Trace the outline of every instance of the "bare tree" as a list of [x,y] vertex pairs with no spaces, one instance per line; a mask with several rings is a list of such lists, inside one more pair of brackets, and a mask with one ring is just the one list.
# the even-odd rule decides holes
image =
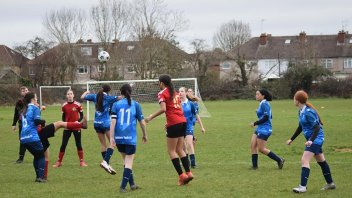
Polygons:
[[111,11],[113,26],[113,35],[114,40],[121,40],[121,39],[124,35],[129,27],[128,25],[129,23],[130,18],[128,12],[131,8],[130,9],[130,5],[123,1],[112,1],[111,6]]
[[108,0],[100,0],[98,5],[94,6],[92,6],[91,11],[91,16],[94,32],[98,39],[105,45],[111,40],[112,32],[113,32],[112,25],[113,25],[112,20],[111,13],[110,4]]
[[52,43],[46,41],[42,38],[37,36],[33,39],[29,40],[22,44],[17,45],[13,48],[17,51],[28,58],[36,58],[43,53],[49,49],[52,44]]
[[86,27],[85,12],[80,9],[75,9],[61,8],[63,9],[56,10],[46,13],[45,17],[43,21],[43,25],[47,32],[49,36],[59,43],[72,43],[82,38],[86,31]]
[[250,39],[251,35],[251,31],[248,23],[245,23],[241,21],[232,20],[230,22],[223,24],[215,34],[213,38],[214,44],[214,46],[221,48],[223,51],[227,52],[235,47],[243,44]]

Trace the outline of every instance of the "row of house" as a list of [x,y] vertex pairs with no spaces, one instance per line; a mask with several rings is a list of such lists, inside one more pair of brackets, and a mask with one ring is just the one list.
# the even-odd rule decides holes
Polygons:
[[[352,35],[344,31],[340,31],[334,35],[307,35],[304,31],[294,36],[274,36],[263,33],[258,37],[254,37],[238,48],[234,49],[231,53],[246,60],[247,65],[246,70],[251,70],[250,80],[276,78],[280,78],[287,69],[289,65],[295,65],[299,61],[312,62],[325,68],[330,70],[336,78],[345,78],[352,75]],[[85,41],[80,40],[71,45],[75,55],[75,68],[71,68],[67,73],[72,83],[85,83],[86,81],[99,80],[102,74],[107,71],[111,75],[115,74],[121,79],[139,79],[142,77],[137,75],[136,66],[139,62],[141,50],[141,43],[137,41],[115,41],[109,44],[95,43],[90,40]],[[51,84],[55,81],[68,79],[58,79],[55,77],[59,71],[57,67],[60,65],[58,58],[65,58],[65,54],[61,54],[63,45],[57,45],[34,59],[30,60],[19,53],[4,45],[0,45],[0,84],[9,83],[13,83],[19,78],[25,78],[40,84]],[[227,79],[234,80],[236,75],[233,74],[239,71],[235,61],[229,59],[225,59],[208,66],[217,70],[219,79]],[[187,53],[173,45],[168,44],[172,57],[177,55],[184,60],[185,67],[189,67],[189,62],[193,60],[193,55]],[[97,59],[97,54],[103,50],[108,51],[111,55],[111,63],[104,65],[99,63]],[[41,81],[38,81],[38,77],[41,77]],[[188,75],[191,77],[194,73]]]

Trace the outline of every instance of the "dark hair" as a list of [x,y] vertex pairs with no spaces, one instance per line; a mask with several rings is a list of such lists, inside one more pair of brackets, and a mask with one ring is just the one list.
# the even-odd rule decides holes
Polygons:
[[132,89],[130,85],[128,84],[124,84],[120,89],[121,94],[125,96],[127,98],[128,102],[128,103],[131,107],[131,97]]
[[272,101],[272,97],[271,93],[267,90],[266,89],[257,90],[261,93],[260,94],[264,96],[264,100],[265,99],[268,101]]
[[103,104],[104,92],[106,93],[110,92],[111,89],[109,85],[105,84],[104,84],[97,94],[96,110],[100,112],[104,111],[103,110]]
[[35,93],[33,92],[30,92],[26,93],[26,94],[23,99],[24,107],[23,105],[22,113],[24,117],[26,116],[27,108],[28,108],[28,104],[32,102],[31,101],[34,97],[35,99]]
[[159,82],[165,83],[163,84],[167,87],[168,87],[170,95],[170,99],[172,100],[174,96],[174,87],[171,81],[171,77],[170,76],[165,74],[166,75],[163,75],[159,76]]

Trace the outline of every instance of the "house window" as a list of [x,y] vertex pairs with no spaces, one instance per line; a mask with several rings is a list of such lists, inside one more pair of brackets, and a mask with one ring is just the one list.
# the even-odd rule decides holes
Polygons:
[[127,50],[130,51],[134,49],[136,47],[133,45],[129,45],[128,47],[127,45]]
[[82,66],[78,66],[77,71],[78,74],[88,74],[88,66],[84,65],[80,65]]
[[35,72],[34,67],[30,66],[29,67],[29,75],[35,75]]
[[285,42],[285,44],[290,44],[291,42],[291,40],[290,39],[286,39]]
[[344,68],[352,68],[352,58],[346,58],[348,59],[344,59]]
[[278,64],[276,60],[266,60],[265,63],[265,67],[267,68],[271,68],[277,65]]
[[333,60],[331,59],[322,59],[321,62],[322,67],[325,68],[332,68]]
[[98,53],[105,50],[104,49],[103,47],[99,47],[98,49]]
[[221,68],[226,70],[229,69],[230,69],[230,63],[228,62],[224,62],[221,66]]
[[130,73],[136,73],[135,68],[136,65],[128,65],[127,68],[127,72]]
[[105,65],[99,65],[98,68],[98,72],[100,73],[105,71]]
[[81,47],[81,54],[84,56],[91,56],[92,54],[92,47]]

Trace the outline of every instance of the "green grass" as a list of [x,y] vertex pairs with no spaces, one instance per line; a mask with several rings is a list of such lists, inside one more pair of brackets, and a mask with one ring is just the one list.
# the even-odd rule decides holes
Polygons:
[[[213,117],[203,119],[207,134],[202,135],[198,125],[196,129],[197,142],[196,149],[196,155],[199,168],[193,171],[195,178],[188,186],[177,187],[177,175],[167,155],[164,127],[165,117],[161,116],[148,125],[149,142],[142,146],[140,137],[134,164],[134,174],[137,184],[141,186],[141,190],[122,195],[128,197],[294,197],[298,196],[291,192],[291,188],[299,184],[300,178],[300,160],[303,150],[304,139],[302,135],[295,140],[291,146],[285,145],[286,140],[292,135],[298,124],[297,111],[291,100],[272,101],[273,121],[273,133],[268,142],[268,148],[286,159],[284,170],[278,170],[276,164],[264,155],[259,154],[259,169],[255,171],[249,170],[251,159],[249,144],[253,129],[249,127],[249,123],[256,120],[255,110],[259,104],[255,101],[234,100],[230,101],[206,102],[206,106]],[[55,169],[50,166],[56,161],[62,137],[61,130],[56,133],[56,137],[50,139],[51,144],[50,153],[49,183],[39,184],[34,182],[35,176],[32,164],[32,156],[26,152],[25,163],[17,165],[13,164],[18,154],[18,133],[11,132],[13,107],[0,107],[0,114],[0,191],[1,197],[112,197],[121,196],[118,190],[121,178],[122,168],[121,158],[116,151],[111,162],[118,172],[115,176],[108,175],[98,166],[101,160],[100,145],[90,121],[89,130],[84,130],[82,137],[83,146],[88,167],[80,168],[73,137],[71,137],[64,159],[62,167]],[[325,182],[319,166],[312,161],[307,193],[299,196],[308,197],[350,197],[352,193],[351,187],[352,183],[352,140],[351,136],[352,110],[352,100],[334,99],[320,99],[311,101],[319,110],[321,116],[325,123],[324,128],[326,139],[323,148],[326,158],[330,165],[333,177],[337,185],[337,190],[322,193],[320,189]],[[47,107],[42,116],[49,122],[61,119],[60,107]],[[154,104],[142,104],[143,111],[146,116],[155,111],[158,106]],[[343,148],[347,148],[345,153],[336,151]]]

